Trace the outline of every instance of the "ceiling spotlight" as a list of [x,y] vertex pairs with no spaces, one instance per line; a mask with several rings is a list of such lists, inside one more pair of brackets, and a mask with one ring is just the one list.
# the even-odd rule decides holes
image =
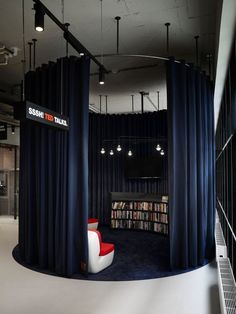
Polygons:
[[105,72],[104,71],[100,66],[99,71],[99,83],[100,85],[104,85],[105,83]]
[[39,3],[35,3],[34,5],[35,15],[35,30],[39,32],[42,32],[44,29],[44,15],[45,13],[42,7]]
[[133,155],[131,150],[128,151],[128,156],[132,156]]
[[11,129],[12,134],[15,134],[15,126],[13,125],[12,124]]
[[105,149],[103,147],[101,150],[101,154],[105,154]]
[[163,155],[165,154],[163,148],[160,152],[160,155],[164,156]]
[[120,152],[122,149],[120,143],[117,147],[117,151]]
[[109,154],[111,155],[115,155],[114,154],[113,150],[110,150]]
[[80,52],[79,54],[81,57],[85,55],[83,52]]
[[157,143],[156,149],[157,151],[161,151],[161,146],[158,144]]

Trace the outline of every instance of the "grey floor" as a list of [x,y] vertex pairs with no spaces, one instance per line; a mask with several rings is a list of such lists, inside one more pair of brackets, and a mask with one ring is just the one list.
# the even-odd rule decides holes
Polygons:
[[27,269],[16,263],[12,257],[12,249],[17,244],[18,230],[17,222],[8,217],[0,217],[0,313],[3,314],[155,314],[159,313],[162,314],[220,314],[218,295],[217,276],[217,271],[215,263],[210,264],[191,272],[171,277],[150,280],[123,282],[95,282],[65,279],[42,274]]

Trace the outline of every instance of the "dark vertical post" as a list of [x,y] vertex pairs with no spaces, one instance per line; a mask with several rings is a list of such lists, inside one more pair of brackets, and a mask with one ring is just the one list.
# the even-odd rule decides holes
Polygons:
[[160,103],[159,96],[160,92],[158,90],[157,93],[157,107],[159,112],[159,101]]
[[35,71],[36,63],[36,45],[37,39],[32,39],[33,43],[33,68]]
[[209,76],[211,80],[211,75],[212,75],[211,71],[212,65],[211,63],[212,59],[212,54],[208,53],[210,54],[207,54],[208,62],[208,66]]
[[14,219],[17,219],[17,146],[15,146],[14,149]]
[[100,110],[100,114],[102,111],[102,95],[99,95],[100,100],[99,102]]
[[[68,49],[69,49],[68,45],[68,41],[66,39],[66,55],[68,58]],[[70,24],[69,23],[65,23],[65,26],[68,31]]]
[[106,109],[106,115],[108,110],[108,105],[107,100],[108,96],[106,94],[105,98],[106,102],[105,101]]
[[141,91],[143,92],[140,92],[141,96],[141,113],[145,112],[144,111],[144,96],[145,92]]
[[167,55],[169,55],[169,28],[171,24],[168,22],[169,23],[165,23],[166,29],[166,45]]
[[198,67],[199,63],[199,45],[198,44],[199,36],[198,35],[194,37],[196,44],[195,46],[196,50],[196,64]]
[[63,114],[63,110],[64,98],[64,64],[63,59],[60,59],[60,87],[60,113]]
[[22,93],[21,98],[23,102],[25,99],[25,59],[24,59],[20,61],[22,62],[23,77],[22,84],[22,90],[21,88]]
[[119,53],[119,22],[121,18],[120,16],[116,16],[115,19],[117,22],[117,51],[116,51],[118,55]]
[[23,81],[25,80],[21,80],[20,89],[20,94],[21,102],[23,102],[24,94],[23,96],[24,92],[23,91],[24,85]]
[[131,95],[132,99],[132,113],[134,113],[134,95]]
[[32,47],[33,43],[32,42],[28,42],[29,48],[29,71],[31,71],[32,65]]

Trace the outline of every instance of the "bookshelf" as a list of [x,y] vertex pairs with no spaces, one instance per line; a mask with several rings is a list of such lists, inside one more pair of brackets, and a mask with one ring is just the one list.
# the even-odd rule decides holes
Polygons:
[[168,201],[166,196],[154,195],[155,194],[133,193],[125,193],[111,192],[111,228],[116,229],[130,229],[151,231],[166,235],[168,235]]

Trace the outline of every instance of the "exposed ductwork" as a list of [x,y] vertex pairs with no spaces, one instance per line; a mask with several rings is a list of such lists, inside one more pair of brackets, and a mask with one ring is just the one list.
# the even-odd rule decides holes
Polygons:
[[10,49],[5,46],[6,45],[1,44],[0,50],[0,54],[1,58],[0,65],[1,66],[7,65],[8,63],[9,58],[11,58],[17,56],[19,48],[15,47],[10,48]]

